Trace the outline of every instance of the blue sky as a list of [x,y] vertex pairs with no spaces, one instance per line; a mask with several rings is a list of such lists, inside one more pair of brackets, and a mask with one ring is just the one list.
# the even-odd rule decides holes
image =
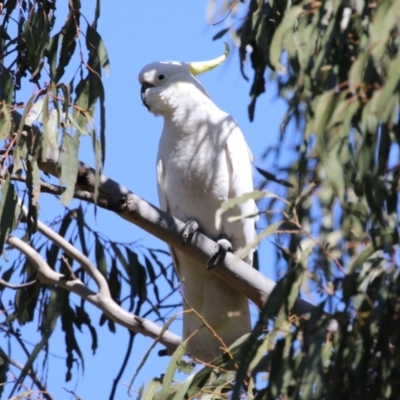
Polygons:
[[[140,90],[137,76],[142,67],[150,62],[164,60],[193,61],[210,59],[220,55],[224,50],[223,41],[212,42],[211,37],[224,27],[223,23],[213,27],[206,20],[206,2],[177,0],[161,1],[148,0],[140,2],[103,2],[98,29],[106,44],[111,64],[109,77],[104,77],[106,100],[106,134],[107,140],[105,174],[128,188],[151,203],[157,204],[155,163],[159,138],[162,127],[162,119],[153,117],[141,103]],[[255,165],[268,168],[268,164],[261,159],[261,155],[267,144],[276,143],[279,136],[279,125],[285,110],[283,102],[277,99],[272,82],[258,102],[254,122],[249,122],[247,111],[249,100],[250,82],[245,81],[240,72],[237,50],[232,48],[231,55],[222,67],[199,77],[210,96],[219,107],[233,115],[238,122],[254,155]],[[64,382],[65,370],[63,335],[59,326],[52,337],[50,348],[51,356],[48,374],[48,388],[58,400],[70,398],[64,387],[74,391],[83,399],[99,399],[108,398],[113,380],[118,371],[125,353],[128,336],[126,329],[118,326],[116,334],[112,334],[104,327],[99,329],[99,350],[92,356],[88,331],[84,329],[82,334],[78,333],[81,348],[85,355],[85,371],[74,369],[73,376],[79,381],[77,386]],[[144,246],[167,249],[164,244],[142,230],[130,224],[111,213],[99,210],[96,219],[91,221],[93,228],[108,235],[112,240],[128,242],[138,240]],[[135,340],[134,348],[127,370],[118,388],[116,399],[128,398],[127,389],[123,384],[129,382],[136,368],[152,341],[138,336]],[[155,352],[135,381],[135,389],[164,372],[169,358],[158,358]],[[275,269],[270,264],[274,257],[268,256],[268,246],[260,245],[260,261],[263,272],[275,280]],[[81,160],[93,165],[90,138],[82,139]],[[53,199],[43,199],[41,219],[49,222],[56,212],[53,206],[46,209],[45,204],[56,204]],[[94,1],[84,1],[84,13],[90,22],[93,17]],[[96,326],[100,313],[88,304],[85,309],[91,313],[92,321]],[[37,333],[32,333],[31,341],[35,343],[38,338]],[[172,329],[180,334],[180,326],[178,322]],[[255,183],[261,181],[261,177],[255,173]],[[61,24],[63,17],[61,9],[58,17]],[[252,76],[251,69],[247,66],[248,76]]]

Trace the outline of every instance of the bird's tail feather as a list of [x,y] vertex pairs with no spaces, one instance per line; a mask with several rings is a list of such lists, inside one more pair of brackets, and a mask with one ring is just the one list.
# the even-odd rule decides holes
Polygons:
[[239,338],[251,330],[250,314],[248,300],[245,296],[211,271],[207,271],[205,265],[173,248],[174,262],[182,283],[184,308],[186,311],[183,315],[183,339],[188,339],[187,350],[190,355],[201,361],[207,362],[221,355],[223,351]]

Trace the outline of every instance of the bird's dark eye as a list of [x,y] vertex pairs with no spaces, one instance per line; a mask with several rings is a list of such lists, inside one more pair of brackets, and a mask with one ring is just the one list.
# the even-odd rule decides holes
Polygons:
[[158,78],[160,81],[164,79],[166,77],[162,74],[161,73],[158,77]]

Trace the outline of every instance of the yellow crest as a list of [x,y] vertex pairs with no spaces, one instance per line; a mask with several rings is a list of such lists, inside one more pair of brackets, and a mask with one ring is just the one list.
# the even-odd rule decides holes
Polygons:
[[220,65],[225,61],[229,54],[230,50],[229,46],[225,41],[225,52],[220,56],[214,59],[206,61],[194,62],[189,63],[189,67],[191,74],[195,76],[203,73],[213,69],[214,68]]

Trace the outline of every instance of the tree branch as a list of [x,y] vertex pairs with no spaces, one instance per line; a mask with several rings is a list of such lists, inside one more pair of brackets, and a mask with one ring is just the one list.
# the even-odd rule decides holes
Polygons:
[[[28,369],[30,370],[26,374],[31,377],[32,380],[36,386],[40,391],[44,398],[48,400],[54,400],[53,396],[50,394],[37,376],[33,369]],[[3,360],[14,366],[22,371],[24,367],[24,365],[23,365],[9,357],[4,351],[0,349],[0,358],[3,358]]]
[[[37,230],[46,237],[58,247],[64,251],[68,255],[79,263],[82,267],[95,282],[99,290],[99,295],[103,295],[111,298],[111,296],[108,284],[105,278],[95,266],[91,262],[86,256],[75,247],[56,232],[40,221],[38,219],[37,224]],[[19,198],[19,203],[22,209],[23,215],[26,219],[28,215],[28,212],[26,208],[23,204]]]
[[[217,243],[200,233],[196,233],[190,243],[183,246],[182,237],[184,223],[139,197],[120,184],[101,174],[99,186],[99,197],[98,206],[107,209],[116,213],[121,217],[138,226],[172,246],[204,263],[205,268],[207,260],[217,251]],[[209,273],[214,273],[239,290],[261,308],[266,302],[275,285],[273,281],[241,260],[236,260],[234,254],[228,253],[223,263],[213,268]],[[77,198],[81,198],[82,193],[85,193],[85,200],[94,203],[95,175],[95,170],[82,162],[79,164],[76,188]],[[59,163],[54,159],[39,162],[39,169],[53,176],[59,177]],[[303,299],[298,298],[292,310],[294,314],[303,316],[311,312],[314,306]]]
[[[69,279],[63,275],[51,269],[44,259],[28,244],[17,237],[11,236],[6,240],[9,244],[24,254],[32,263],[36,267],[38,280],[43,284],[54,284],[76,294],[101,310],[113,321],[135,332],[137,332],[154,339],[159,338],[159,342],[165,346],[171,355],[181,342],[181,338],[169,331],[162,333],[163,328],[151,321],[132,314],[120,307],[111,297],[107,288],[108,293],[102,292],[96,293],[87,287],[78,279]],[[63,248],[65,243],[57,242],[58,239],[53,235],[48,236]],[[81,258],[85,256],[81,255]],[[81,264],[84,269],[85,267]]]
[[[184,223],[144,200],[123,186],[102,174],[99,181],[99,198],[96,205],[116,213],[121,217],[138,226],[172,246],[189,255],[203,262],[205,267],[207,261],[217,250],[217,243],[200,233],[196,233],[190,242],[183,247],[182,237]],[[265,304],[275,285],[273,281],[241,260],[236,260],[233,254],[228,253],[223,263],[213,268],[210,272],[216,274],[241,292],[261,308]],[[92,203],[96,202],[94,195],[95,190],[96,174],[95,170],[80,161],[77,176],[75,196]],[[61,155],[53,151],[50,158],[38,162],[39,168],[43,171],[55,177],[60,178],[60,162]],[[313,310],[314,306],[299,297],[291,311],[297,315],[306,316]],[[12,116],[16,126],[20,125],[22,117],[18,112],[13,112]],[[41,134],[37,128],[32,127],[33,134]]]

